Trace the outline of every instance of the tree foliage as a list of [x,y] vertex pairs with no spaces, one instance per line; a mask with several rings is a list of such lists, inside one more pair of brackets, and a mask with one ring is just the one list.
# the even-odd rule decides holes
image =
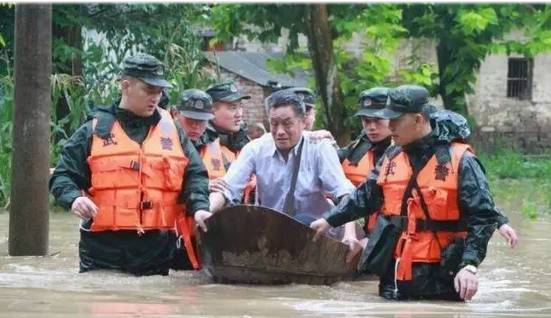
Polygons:
[[[199,71],[200,63],[203,59],[201,52],[201,40],[194,31],[193,27],[203,25],[209,11],[208,6],[196,4],[183,5],[169,4],[57,4],[53,6],[53,50],[52,101],[51,123],[52,133],[50,158],[52,163],[56,161],[61,148],[74,131],[84,120],[92,105],[114,103],[119,97],[117,78],[120,71],[119,67],[124,57],[138,51],[144,51],[156,56],[164,62],[166,76],[173,85],[171,92],[172,101],[176,101],[177,92],[185,88],[208,85],[209,79]],[[0,145],[0,207],[5,206],[9,199],[9,178],[11,151],[11,125],[13,105],[13,67],[14,19],[14,6],[0,5],[0,34],[5,48],[0,50]],[[65,108],[63,112],[58,111],[59,104]],[[95,40],[89,40],[95,33]]]
[[[408,36],[416,38],[429,38],[436,41],[438,69],[438,79],[435,91],[440,94],[446,108],[462,113],[467,114],[465,95],[474,92],[473,86],[480,66],[485,57],[491,53],[520,54],[527,56],[533,56],[549,49],[551,42],[551,35],[549,27],[549,8],[544,5],[516,4],[412,4],[403,6],[403,25],[408,31]],[[524,32],[524,39],[505,39],[510,32],[517,29]]]
[[[321,96],[321,111],[316,125],[328,128],[340,139],[341,143],[349,138],[350,126],[359,130],[359,122],[352,117],[357,105],[357,97],[362,90],[387,83],[387,74],[391,71],[392,65],[390,59],[405,31],[400,24],[401,12],[396,5],[348,5],[327,5],[329,30],[326,36],[331,40],[331,52],[326,52],[334,57],[337,72],[335,82],[335,95],[341,95],[343,99],[335,98],[332,104],[324,94],[324,79],[316,76],[310,80],[311,88],[315,88]],[[212,19],[221,40],[229,40],[236,34],[244,34],[250,39],[256,39],[262,42],[275,42],[281,35],[284,29],[288,31],[287,53],[283,60],[270,62],[274,71],[291,73],[297,68],[316,70],[316,52],[310,47],[301,47],[299,40],[302,34],[312,41],[310,28],[312,21],[308,20],[308,12],[316,5],[294,5],[282,4],[260,5],[231,5],[214,6]],[[365,37],[361,53],[356,54],[347,50],[347,45],[358,35]]]

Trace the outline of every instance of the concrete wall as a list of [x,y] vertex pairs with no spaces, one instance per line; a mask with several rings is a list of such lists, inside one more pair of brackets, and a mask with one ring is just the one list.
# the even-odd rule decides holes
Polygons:
[[532,98],[528,100],[522,100],[507,97],[507,87],[508,55],[490,55],[482,63],[475,88],[475,94],[468,96],[469,113],[476,119],[478,126],[475,139],[485,150],[492,150],[496,147],[504,147],[528,153],[540,153],[551,149],[551,84],[550,80],[551,62],[551,55],[539,55],[534,58],[532,85]]

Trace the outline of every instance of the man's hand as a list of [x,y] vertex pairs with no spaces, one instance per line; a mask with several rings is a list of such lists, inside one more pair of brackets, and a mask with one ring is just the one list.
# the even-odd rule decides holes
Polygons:
[[194,219],[197,225],[205,232],[207,232],[207,227],[205,223],[205,220],[212,216],[212,213],[209,212],[204,210],[197,210],[194,215]]
[[346,260],[347,263],[350,263],[357,254],[362,251],[363,247],[360,241],[358,240],[354,237],[343,237],[343,238],[341,242],[349,246],[349,252],[347,253]]
[[226,191],[229,187],[228,185],[223,178],[220,177],[209,181],[209,192],[220,192],[222,193]]
[[316,143],[324,139],[326,139],[330,141],[331,145],[336,146],[336,142],[333,136],[330,131],[324,130],[316,130],[314,131],[306,132],[308,135],[311,142]]
[[508,224],[504,224],[499,228],[499,232],[502,236],[507,242],[511,248],[514,248],[518,243],[519,239],[517,235],[515,230],[510,226]]
[[478,288],[478,279],[476,275],[468,271],[463,267],[456,275],[454,279],[454,285],[456,292],[458,292],[461,299],[466,300],[471,300],[476,293]]
[[317,241],[321,235],[328,231],[331,226],[329,224],[325,219],[321,218],[314,221],[310,224],[310,228],[315,229],[316,233],[314,236],[313,241]]
[[98,208],[93,201],[89,198],[85,196],[81,196],[76,198],[73,202],[71,208],[71,212],[78,217],[84,220],[88,220],[96,216],[97,212],[98,212]]

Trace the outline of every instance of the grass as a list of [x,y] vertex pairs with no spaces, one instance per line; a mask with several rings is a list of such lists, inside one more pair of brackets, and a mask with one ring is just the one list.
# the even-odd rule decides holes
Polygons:
[[486,170],[492,193],[496,202],[509,202],[515,206],[520,207],[520,211],[523,216],[530,219],[536,219],[541,216],[546,215],[551,215],[551,155],[547,156],[532,157],[526,156],[510,151],[500,151],[491,155],[479,154],[479,157],[483,164]]

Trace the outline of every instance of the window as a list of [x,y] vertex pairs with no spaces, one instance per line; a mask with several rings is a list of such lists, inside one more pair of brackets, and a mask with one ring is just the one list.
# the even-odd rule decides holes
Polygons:
[[516,98],[523,100],[531,99],[532,73],[533,60],[524,58],[509,58],[508,63],[507,97]]

